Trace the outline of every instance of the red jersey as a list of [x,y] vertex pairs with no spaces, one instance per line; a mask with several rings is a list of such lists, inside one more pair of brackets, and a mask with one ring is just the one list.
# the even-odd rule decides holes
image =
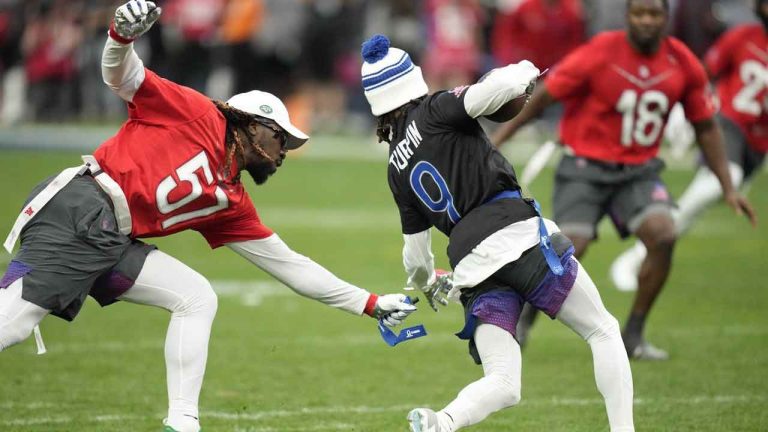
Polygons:
[[737,124],[744,132],[751,146],[756,150],[764,153],[768,151],[768,34],[762,25],[758,24],[738,26],[724,34],[706,54],[705,63],[713,77],[717,79],[717,91],[722,107],[722,114]]
[[200,93],[162,78],[145,68],[146,76],[129,105],[129,119],[114,136],[102,144],[93,154],[102,169],[120,185],[127,199],[132,221],[131,237],[158,237],[189,229],[199,231],[214,248],[230,242],[266,238],[273,232],[261,223],[254,206],[240,181],[236,179],[237,168],[233,166],[229,172],[224,172],[225,160],[225,137],[226,121],[213,103]]
[[670,109],[677,102],[682,102],[688,120],[695,122],[711,118],[717,110],[704,67],[683,43],[671,37],[664,38],[657,52],[648,56],[641,54],[630,45],[625,31],[613,31],[600,34],[570,54],[557,65],[545,81],[546,88],[553,97],[563,101],[565,110],[560,127],[562,142],[572,149],[575,155],[598,160],[632,164],[641,164],[656,156]]
[[497,14],[494,21],[491,43],[494,57],[498,64],[505,65],[518,62],[526,59],[532,62],[541,70],[550,68],[567,54],[585,41],[585,25],[581,2],[577,0],[564,0],[551,4],[544,0],[527,0],[510,12]]

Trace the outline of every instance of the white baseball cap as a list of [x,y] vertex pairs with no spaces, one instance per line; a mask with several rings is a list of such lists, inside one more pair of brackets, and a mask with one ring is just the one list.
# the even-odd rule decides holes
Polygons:
[[289,150],[297,149],[305,143],[310,137],[291,123],[287,109],[280,99],[270,93],[257,90],[247,92],[238,94],[231,97],[227,102],[231,106],[245,112],[273,120],[283,129],[288,133],[286,147]]

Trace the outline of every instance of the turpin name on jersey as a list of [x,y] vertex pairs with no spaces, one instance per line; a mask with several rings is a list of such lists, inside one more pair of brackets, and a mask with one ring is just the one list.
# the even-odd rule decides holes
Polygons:
[[389,163],[397,169],[398,173],[408,165],[410,159],[414,153],[414,149],[418,148],[422,141],[422,137],[418,129],[415,120],[410,123],[406,129],[406,137],[398,143],[394,148],[389,159]]

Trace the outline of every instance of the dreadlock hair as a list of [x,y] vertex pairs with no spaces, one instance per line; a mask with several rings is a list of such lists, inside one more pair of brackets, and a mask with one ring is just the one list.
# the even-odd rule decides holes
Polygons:
[[226,158],[224,170],[227,175],[230,171],[233,162],[244,157],[245,150],[243,138],[247,138],[247,142],[263,158],[270,161],[274,161],[255,140],[253,131],[250,127],[255,123],[266,124],[267,120],[260,117],[235,108],[224,102],[216,100],[211,100],[226,119],[226,129],[225,140]]
[[419,97],[421,98],[414,99],[394,110],[377,117],[377,126],[376,133],[378,138],[378,142],[385,142],[390,143],[396,124],[400,119],[405,117],[406,113],[412,108],[419,105],[426,96]]

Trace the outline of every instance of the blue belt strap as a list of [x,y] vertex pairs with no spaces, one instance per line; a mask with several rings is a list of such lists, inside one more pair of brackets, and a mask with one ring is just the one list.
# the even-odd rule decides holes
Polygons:
[[493,196],[484,202],[486,204],[503,199],[521,199],[522,197],[520,191],[505,190]]
[[[556,252],[552,247],[550,237],[541,214],[541,209],[539,203],[533,199],[533,205],[539,220],[539,226],[540,248],[550,269],[555,275],[560,276],[564,273],[564,268]],[[522,199],[520,191],[511,191],[507,190],[499,193],[487,200],[486,204],[502,199]]]

